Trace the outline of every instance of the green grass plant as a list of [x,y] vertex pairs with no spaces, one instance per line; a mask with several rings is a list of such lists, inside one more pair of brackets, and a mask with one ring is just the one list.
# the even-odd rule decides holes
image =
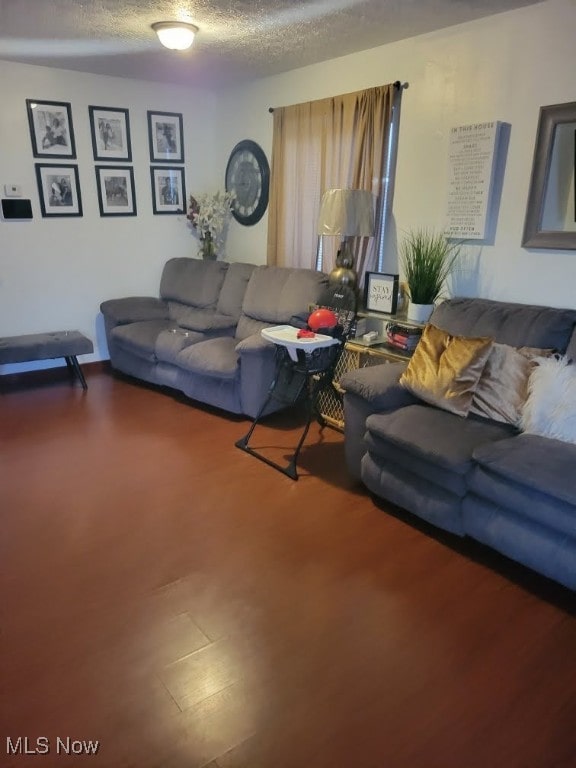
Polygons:
[[433,304],[442,294],[446,280],[453,270],[460,253],[460,244],[450,242],[442,235],[426,229],[418,229],[408,233],[400,246],[400,261],[411,302],[417,304]]

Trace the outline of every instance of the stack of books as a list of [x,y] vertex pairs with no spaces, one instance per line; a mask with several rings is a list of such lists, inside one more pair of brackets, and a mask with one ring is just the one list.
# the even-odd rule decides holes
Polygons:
[[422,333],[422,328],[412,326],[392,321],[386,325],[386,335],[388,343],[392,346],[407,352],[411,352],[415,350]]

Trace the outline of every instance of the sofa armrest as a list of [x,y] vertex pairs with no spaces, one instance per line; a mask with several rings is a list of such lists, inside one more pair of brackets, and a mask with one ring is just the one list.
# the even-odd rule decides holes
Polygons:
[[[271,385],[275,378],[277,367],[276,346],[262,337],[260,333],[255,333],[238,342],[236,350],[240,358],[240,395],[242,410],[244,414],[252,418],[256,417],[268,396]],[[274,401],[269,404],[268,413],[278,407],[278,403]]]
[[407,364],[403,362],[394,362],[358,369],[348,372],[341,377],[340,383],[346,394],[350,393],[366,401],[373,411],[383,410],[390,411],[419,401],[407,390],[399,384],[399,380]]
[[135,322],[160,319],[169,319],[169,313],[168,304],[160,299],[152,297],[126,297],[108,300],[101,303],[100,309],[105,319],[112,325],[120,325]]
[[407,364],[399,361],[350,371],[341,377],[340,384],[345,391],[344,398],[344,432],[345,436],[344,449],[347,468],[351,476],[357,480],[361,480],[361,462],[367,448],[364,440],[366,418],[376,412],[391,411],[419,401],[399,384],[399,379]]

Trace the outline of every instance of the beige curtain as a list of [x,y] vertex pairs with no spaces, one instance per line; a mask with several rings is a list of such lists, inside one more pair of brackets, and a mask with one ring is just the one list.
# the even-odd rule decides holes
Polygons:
[[[358,238],[355,247],[357,272],[361,275],[376,264],[380,229],[384,168],[395,95],[394,83],[361,91],[274,110],[274,124],[268,233],[268,264],[314,268],[318,241],[317,222],[321,197],[325,190],[333,188],[352,188],[367,189],[375,195],[377,203],[376,218],[378,229],[374,238]],[[339,245],[338,238],[323,237],[323,270],[332,270]]]

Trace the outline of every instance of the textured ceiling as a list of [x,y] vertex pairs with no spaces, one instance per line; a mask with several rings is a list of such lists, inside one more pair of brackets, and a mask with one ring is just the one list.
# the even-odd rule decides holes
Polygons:
[[[10,60],[94,73],[189,85],[215,87],[263,77],[511,9],[533,4],[530,0],[295,0],[115,0],[0,0],[0,59]],[[192,49],[187,52],[173,52],[162,49],[150,26],[153,22],[174,19],[192,22],[200,28]]]

